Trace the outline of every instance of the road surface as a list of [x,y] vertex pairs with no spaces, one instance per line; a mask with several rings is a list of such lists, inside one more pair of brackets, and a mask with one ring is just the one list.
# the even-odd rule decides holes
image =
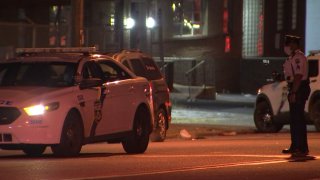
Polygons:
[[320,179],[320,173],[319,169],[320,165],[320,133],[309,133],[309,141],[311,154],[308,158],[302,159],[293,159],[287,155],[283,155],[279,152],[284,148],[288,146],[290,142],[288,133],[280,133],[278,134],[253,134],[230,136],[214,136],[199,140],[192,140],[170,139],[163,143],[151,143],[146,153],[138,155],[128,155],[124,153],[120,144],[109,144],[103,143],[84,146],[80,156],[76,158],[57,158],[53,157],[49,148],[48,148],[44,157],[32,158],[27,157],[19,151],[8,151],[0,150],[0,179],[72,179],[76,180],[81,179],[151,179],[155,180],[160,179],[202,179],[200,180],[210,179]]

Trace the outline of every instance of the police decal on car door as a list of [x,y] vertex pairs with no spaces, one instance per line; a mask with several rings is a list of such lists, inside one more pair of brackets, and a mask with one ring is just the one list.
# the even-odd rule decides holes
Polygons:
[[102,111],[104,100],[106,96],[105,91],[105,87],[103,86],[101,87],[97,87],[99,92],[97,98],[97,99],[94,103],[94,118],[93,123],[91,127],[90,136],[95,136],[96,130],[97,127],[102,118]]

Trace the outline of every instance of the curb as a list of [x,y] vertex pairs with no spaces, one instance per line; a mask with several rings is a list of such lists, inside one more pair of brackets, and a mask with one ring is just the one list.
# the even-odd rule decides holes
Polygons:
[[206,139],[211,137],[218,136],[234,136],[244,134],[249,134],[256,133],[256,129],[251,127],[237,126],[231,126],[213,125],[181,124],[172,124],[167,132],[167,139],[177,139],[175,138],[186,140]]

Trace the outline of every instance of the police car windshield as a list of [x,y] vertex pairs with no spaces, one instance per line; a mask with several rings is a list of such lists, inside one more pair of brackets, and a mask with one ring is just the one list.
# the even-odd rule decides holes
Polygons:
[[76,69],[76,63],[64,62],[15,62],[11,63],[4,63],[0,64],[0,86],[38,86],[57,87],[72,86],[74,83],[74,76]]

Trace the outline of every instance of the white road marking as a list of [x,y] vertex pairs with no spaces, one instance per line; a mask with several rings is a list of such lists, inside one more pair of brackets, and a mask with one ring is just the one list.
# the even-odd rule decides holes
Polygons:
[[[176,158],[180,157],[184,158],[189,157],[257,157],[262,158],[260,157],[273,158],[278,158],[276,159],[275,159],[259,161],[241,162],[237,163],[228,163],[212,165],[196,166],[185,167],[167,170],[155,171],[137,173],[125,174],[116,174],[112,175],[100,176],[87,177],[70,179],[70,180],[89,179],[105,179],[116,178],[133,177],[150,175],[165,174],[182,172],[195,171],[203,170],[216,169],[245,166],[255,166],[260,165],[277,164],[289,162],[290,160],[288,155],[225,155],[221,154],[217,155],[208,155],[202,154],[204,155],[138,155],[132,156],[130,157],[149,158],[172,158],[176,157]],[[316,156],[313,158],[317,159],[320,159],[320,156]],[[280,158],[282,159],[277,159]]]
[[240,154],[204,154],[196,154],[176,155],[149,155],[145,154],[147,155],[134,155],[130,157],[143,158],[193,158],[210,157],[250,157],[255,158],[253,157],[264,158],[287,158],[291,156],[287,155],[258,155]]

